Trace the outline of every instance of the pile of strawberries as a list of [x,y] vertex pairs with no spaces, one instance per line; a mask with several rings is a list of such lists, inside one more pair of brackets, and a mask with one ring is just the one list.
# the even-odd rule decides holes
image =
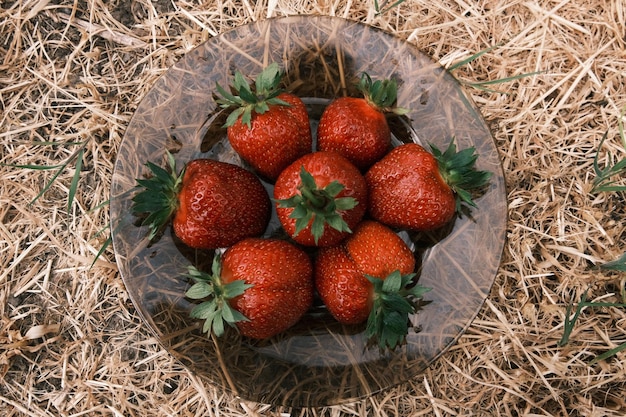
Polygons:
[[[226,122],[228,141],[250,169],[211,159],[198,159],[188,162],[179,173],[172,156],[168,153],[168,170],[148,161],[151,177],[136,180],[141,189],[133,199],[133,212],[142,218],[153,240],[170,220],[175,235],[190,248],[217,249],[210,274],[190,266],[189,275],[194,281],[185,296],[202,301],[191,312],[192,317],[204,320],[204,331],[222,335],[226,324],[236,328],[243,336],[259,339],[270,338],[299,322],[318,296],[335,320],[345,324],[366,323],[366,337],[383,349],[399,346],[409,331],[409,315],[416,311],[416,302],[429,290],[415,282],[416,257],[397,233],[401,230],[424,231],[441,228],[451,222],[464,204],[474,206],[470,192],[487,184],[491,173],[474,169],[477,156],[473,147],[457,152],[453,143],[443,152],[432,146],[430,151],[413,142],[392,148],[390,131],[386,118],[388,113],[405,114],[407,110],[396,107],[397,87],[395,80],[373,80],[365,73],[357,84],[364,97],[335,98],[325,109],[319,121],[315,146],[305,105],[299,97],[278,89],[282,75],[277,64],[271,64],[256,77],[253,87],[239,71],[229,91],[217,84],[222,108],[234,108]],[[263,237],[274,209],[287,237]],[[274,185],[271,198],[260,178]]]

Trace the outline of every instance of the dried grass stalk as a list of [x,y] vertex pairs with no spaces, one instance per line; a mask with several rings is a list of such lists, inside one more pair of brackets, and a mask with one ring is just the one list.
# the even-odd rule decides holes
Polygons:
[[[379,16],[369,2],[339,1],[164,1],[32,1],[0,2],[0,163],[0,344],[0,414],[7,416],[90,415],[221,416],[255,415],[332,416],[394,415],[569,416],[623,416],[626,412],[626,353],[589,366],[591,358],[626,341],[626,312],[622,309],[588,309],[583,311],[566,347],[558,347],[567,306],[588,290],[589,299],[617,303],[624,276],[591,268],[594,264],[618,258],[624,251],[625,206],[622,194],[589,195],[593,181],[593,158],[605,130],[609,138],[601,148],[601,163],[626,156],[616,138],[617,120],[624,105],[626,8],[621,1],[607,0],[522,2],[515,0],[473,2],[410,0]],[[200,382],[162,349],[135,312],[118,275],[110,247],[92,268],[88,268],[107,236],[100,233],[110,221],[106,209],[113,163],[125,129],[138,103],[158,77],[184,54],[207,38],[243,24],[269,17],[308,13],[342,16],[370,24],[410,41],[447,66],[499,42],[501,46],[453,72],[458,78],[470,82],[493,80],[542,70],[542,74],[497,86],[501,93],[468,89],[491,126],[507,178],[510,221],[504,259],[488,302],[461,340],[420,378],[368,399],[325,409],[291,410],[246,402]],[[49,166],[62,164],[86,140],[78,192],[68,214],[65,200],[75,173],[69,165],[35,204],[30,204],[55,173],[51,170],[15,169],[10,164]]]

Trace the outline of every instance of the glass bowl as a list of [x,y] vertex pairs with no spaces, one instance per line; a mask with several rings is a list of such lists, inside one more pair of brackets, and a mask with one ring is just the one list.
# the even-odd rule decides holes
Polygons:
[[[112,181],[111,210],[113,246],[120,274],[139,314],[164,348],[194,373],[222,389],[251,401],[295,407],[326,406],[364,397],[412,379],[448,349],[469,326],[488,295],[498,269],[505,238],[506,218],[506,191],[500,160],[489,130],[474,103],[466,97],[455,78],[412,45],[373,27],[336,17],[318,16],[298,16],[265,20],[233,29],[198,46],[160,77],[141,102],[129,124],[119,150]],[[335,97],[357,94],[353,85],[363,71],[378,79],[394,77],[399,83],[398,105],[410,109],[408,116],[390,119],[395,143],[414,141],[424,144],[432,143],[443,149],[454,137],[459,148],[474,146],[479,156],[476,168],[493,172],[489,186],[476,200],[477,206],[445,229],[431,234],[399,234],[409,243],[419,262],[419,283],[433,289],[427,293],[417,313],[410,317],[412,325],[404,345],[386,352],[365,343],[363,326],[339,326],[318,301],[296,327],[267,341],[251,341],[230,330],[220,339],[201,333],[201,322],[188,318],[195,301],[183,297],[191,283],[185,272],[191,263],[204,270],[211,264],[212,253],[188,249],[177,241],[169,229],[151,245],[146,239],[147,231],[130,212],[137,179],[147,174],[146,161],[163,164],[166,149],[173,153],[179,166],[194,158],[205,157],[242,163],[229,146],[223,126],[226,115],[215,102],[215,84],[228,85],[235,70],[254,77],[270,62],[279,62],[285,73],[284,88],[302,97],[308,107],[313,131],[326,104]],[[274,215],[267,232],[268,236],[279,227]]]

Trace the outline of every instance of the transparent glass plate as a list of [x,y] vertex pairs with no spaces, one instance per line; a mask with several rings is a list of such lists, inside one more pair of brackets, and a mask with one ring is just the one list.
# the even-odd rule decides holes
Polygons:
[[[487,297],[500,264],[507,220],[505,183],[497,149],[480,112],[449,73],[415,47],[387,33],[360,23],[333,17],[301,16],[266,20],[233,29],[198,46],[160,77],[139,105],[124,135],[112,178],[111,212],[113,244],[120,273],[136,309],[165,349],[197,375],[230,392],[256,402],[296,407],[330,405],[367,396],[412,379],[445,352],[468,327]],[[211,252],[190,250],[178,242],[169,229],[155,242],[148,244],[146,227],[139,227],[130,209],[137,179],[147,174],[146,161],[163,164],[166,149],[174,154],[179,166],[196,157],[208,157],[242,164],[229,146],[223,126],[226,115],[215,103],[215,84],[229,85],[235,69],[254,77],[269,63],[278,62],[285,71],[285,88],[303,98],[309,109],[313,131],[326,104],[334,97],[357,94],[353,84],[364,71],[376,79],[394,77],[399,83],[398,105],[411,109],[407,117],[390,119],[395,143],[413,141],[445,147],[453,137],[460,148],[474,146],[479,154],[477,168],[494,172],[488,188],[476,199],[477,207],[456,220],[449,228],[430,234],[401,234],[419,259],[419,283],[430,288],[418,312],[411,317],[412,325],[405,344],[390,352],[365,344],[364,327],[336,325],[319,301],[296,327],[268,341],[252,341],[231,330],[220,340],[202,333],[200,321],[188,318],[194,302],[183,297],[191,283],[185,273],[189,264],[206,269],[211,264]],[[279,227],[274,216],[266,234],[271,234]]]

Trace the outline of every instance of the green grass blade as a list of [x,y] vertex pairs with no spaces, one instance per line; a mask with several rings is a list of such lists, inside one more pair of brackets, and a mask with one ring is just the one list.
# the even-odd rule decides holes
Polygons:
[[[58,165],[52,166],[44,166],[44,167],[33,165],[27,165],[21,166],[24,168],[38,170],[44,170],[57,169],[57,171],[44,187],[37,195],[28,205],[33,205],[44,194],[50,189],[54,182],[67,167],[70,163],[76,159],[80,155],[81,157],[79,163],[82,168],[82,157],[84,154],[87,141],[81,143],[82,146],[77,150],[63,163]],[[80,174],[80,169],[77,169],[77,173],[75,173],[75,176]],[[75,180],[73,177],[72,184]],[[73,196],[69,199],[73,200]],[[74,188],[74,195],[76,191]],[[68,204],[68,208],[69,206],[72,204]],[[71,192],[71,186],[70,189]]]
[[109,236],[103,244],[97,253],[92,262],[90,266],[90,268],[92,268],[100,257],[112,243],[112,236]]
[[626,191],[626,186],[614,186],[609,184],[614,184],[614,182],[611,182],[606,185],[602,185],[596,186],[591,190],[595,193],[602,192],[619,192]]
[[29,204],[29,206],[32,205],[42,197],[51,187],[54,183],[54,182],[60,175],[68,165],[68,161],[67,163],[62,164],[57,171],[44,187],[37,195]]
[[453,64],[449,68],[448,66],[448,71],[453,71],[459,68],[472,62],[477,59],[481,56],[493,50],[498,48],[503,45],[503,41],[492,46],[482,50],[463,60]]
[[[619,180],[611,180],[612,177],[626,173],[626,159],[623,159],[617,162],[613,165],[610,165],[603,169],[600,168],[598,159],[599,159],[600,150],[608,135],[608,131],[604,133],[595,155],[593,163],[593,167],[596,177],[593,182],[593,186],[591,192],[593,194],[600,192],[617,192],[626,191],[626,186],[615,185]],[[623,127],[619,128],[622,130],[620,134],[623,134]],[[626,139],[622,138],[622,142]]]
[[104,207],[109,205],[110,204],[110,200],[107,200],[90,209],[88,212],[95,212],[95,211],[100,209]]
[[613,261],[607,262],[598,266],[602,269],[622,272],[626,272],[626,253],[625,253],[617,259]]
[[63,164],[59,165],[39,166],[41,165],[29,165],[9,164],[1,163],[0,166],[23,169],[38,170],[44,171],[47,170],[52,170],[60,168],[64,166]]
[[561,338],[558,343],[558,346],[562,347],[566,345],[569,341],[569,337],[573,328],[573,325],[569,318],[571,311],[572,307],[571,303],[567,305],[566,310],[565,317],[564,330]]
[[70,185],[67,203],[67,211],[68,215],[71,211],[71,208],[76,194],[81,171],[82,169],[83,159],[85,148],[81,147],[78,153],[75,167],[75,171]]
[[109,229],[110,229],[111,224],[109,223],[98,231],[92,236],[91,235],[91,239],[95,239],[101,236]]
[[[566,311],[563,335],[558,344],[558,346],[563,347],[569,342],[569,338],[574,327],[583,308],[590,307],[594,308],[605,307],[617,307],[626,308],[626,303],[595,302],[591,302],[587,301],[587,291],[585,291],[582,296],[580,301],[577,306],[574,316],[570,319],[569,317],[571,312],[572,307],[571,303],[567,306]],[[626,254],[621,257],[626,259]]]
[[474,86],[482,86],[480,87],[491,85],[501,84],[520,79],[530,77],[536,75],[541,74],[545,71],[537,71],[535,72],[525,73],[513,76],[503,78],[499,79],[486,81],[482,82],[466,83],[467,85]]
[[626,106],[624,106],[620,114],[620,118],[618,120],[618,128],[623,147],[626,149],[626,135],[624,129],[623,119],[626,114]]
[[603,302],[584,302],[583,304],[582,302],[582,307],[617,307],[626,308],[626,304],[621,303]]
[[599,176],[596,181],[600,183],[600,182],[608,180],[610,177],[621,174],[626,172],[626,159],[623,159],[610,166],[601,171],[598,167]]
[[624,343],[602,354],[595,357],[590,363],[590,365],[594,364],[598,362],[609,358],[624,350],[626,350],[626,343]]
[[[112,230],[110,235],[105,241],[97,253],[92,262],[90,268],[94,266],[97,261],[100,257],[112,243],[112,237],[117,231],[121,225],[121,223],[113,230]],[[102,229],[95,234],[92,238],[95,238],[103,234],[111,226],[111,222]]]
[[566,310],[566,314],[565,318],[564,329],[562,337],[558,343],[558,346],[563,347],[569,342],[569,338],[577,320],[582,311],[583,307],[585,307],[586,299],[587,295],[587,291],[585,291],[582,296],[580,301],[577,306],[574,316],[570,320],[569,316],[573,305],[569,304]]
[[510,93],[503,91],[485,87],[479,84],[465,83],[463,83],[471,87],[481,91],[488,92],[486,93],[499,94],[507,95]]
[[597,178],[596,179],[597,182],[601,182],[598,179],[603,176],[604,171],[600,169],[598,161],[600,152],[599,152],[608,136],[608,131],[605,131],[605,132],[602,137],[594,158],[593,164],[593,168]]
[[388,1],[386,1],[381,4],[380,4],[375,0],[375,6],[376,14],[379,15],[383,14],[392,9],[403,3],[406,0],[396,0],[394,3],[387,7],[384,7],[387,5]]
[[486,87],[488,86],[503,84],[512,81],[536,75],[542,73],[542,71],[537,71],[539,72],[526,73],[494,80],[487,81],[481,82],[475,82],[459,81],[463,84],[476,89],[490,93],[501,94],[507,95],[510,93]]

